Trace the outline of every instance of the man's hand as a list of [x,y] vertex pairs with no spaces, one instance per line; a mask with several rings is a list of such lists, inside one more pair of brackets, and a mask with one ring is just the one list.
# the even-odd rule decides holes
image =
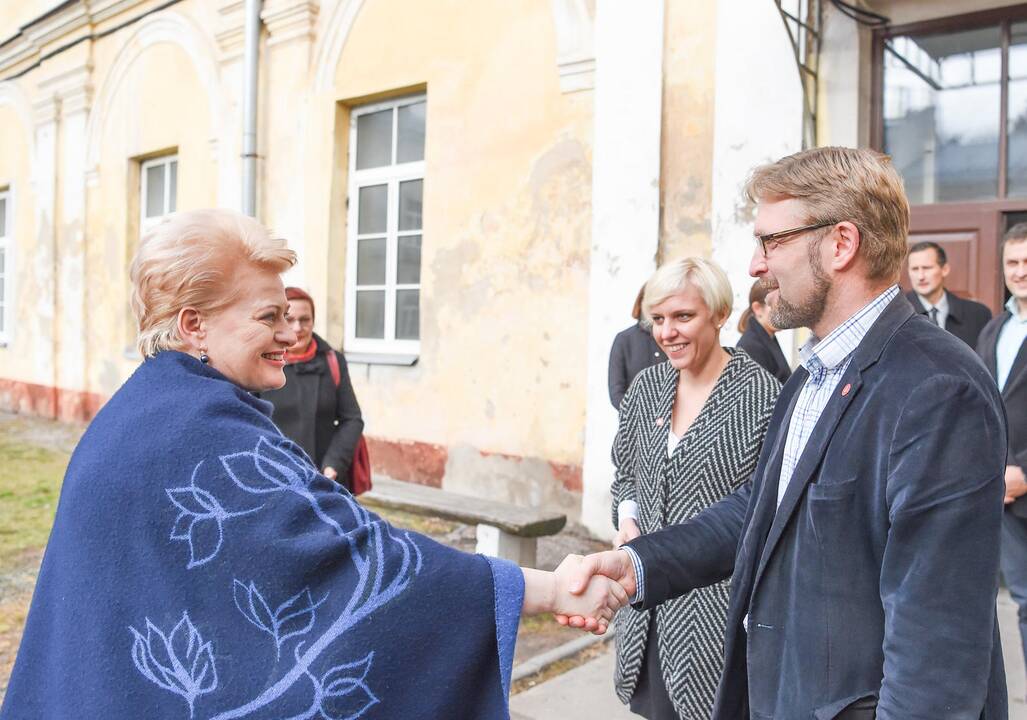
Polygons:
[[636,521],[632,518],[625,518],[619,522],[619,529],[615,537],[613,545],[614,549],[618,548],[622,545],[640,536],[641,534]]
[[323,470],[323,475],[327,478],[331,480],[336,480],[338,476],[337,472],[334,468],[330,466],[326,466]]
[[[582,594],[589,586],[589,582],[593,576],[602,575],[619,584],[628,598],[636,593],[636,580],[630,556],[624,550],[614,550],[593,554],[582,558],[567,569],[570,573],[569,591],[573,594]],[[596,632],[599,623],[594,619],[580,614],[556,613],[557,623]]]
[[1005,504],[1010,504],[1023,495],[1027,494],[1027,477],[1019,466],[1011,465],[1007,465],[1005,473],[1005,496],[1004,500]]

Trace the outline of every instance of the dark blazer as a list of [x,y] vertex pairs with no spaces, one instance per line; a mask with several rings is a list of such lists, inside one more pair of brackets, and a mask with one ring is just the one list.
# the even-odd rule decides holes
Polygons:
[[[968,299],[962,298],[947,290],[945,292],[948,299],[949,313],[946,319],[945,329],[965,342],[973,349],[977,346],[979,336],[982,330],[992,318],[992,313],[985,305]],[[923,315],[928,315],[914,290],[905,294],[916,312]]]
[[651,332],[639,323],[617,333],[612,345],[609,359],[608,382],[610,400],[615,409],[619,409],[622,400],[635,376],[643,369],[660,363],[666,360],[666,356],[652,337]]
[[[1008,429],[1008,448],[1006,464],[1019,466],[1027,474],[1027,343],[1022,343],[1001,394],[1005,406]],[[1012,316],[1007,309],[990,321],[981,332],[977,351],[991,375],[997,380],[997,344],[1000,332],[1006,321]],[[1021,496],[1009,506],[1009,510],[1017,516],[1027,518],[1027,496]]]
[[[285,436],[299,444],[319,469],[330,466],[338,472],[338,481],[342,483],[352,462],[356,446],[364,426],[360,409],[352,386],[344,356],[332,349],[328,343],[315,334],[319,350],[309,362],[291,364],[285,367],[286,385],[279,389],[260,393],[262,398],[271,402],[274,406],[272,419]],[[340,383],[335,387],[326,358],[328,352],[335,353],[339,363]]]
[[731,575],[731,595],[725,636],[725,665],[713,717],[717,720],[786,720],[834,718],[861,698],[878,698],[876,717],[882,720],[1006,719],[1007,703],[996,610],[1006,433],[1000,397],[985,367],[962,342],[913,313],[905,297],[895,297],[859,345],[804,450],[779,508],[777,491],[789,418],[808,373],[799,367],[781,392],[752,482],[689,521],[631,541],[644,566],[644,609]]
[[735,346],[743,350],[754,360],[783,384],[791,376],[791,369],[776,337],[770,335],[755,317],[750,317],[745,330]]

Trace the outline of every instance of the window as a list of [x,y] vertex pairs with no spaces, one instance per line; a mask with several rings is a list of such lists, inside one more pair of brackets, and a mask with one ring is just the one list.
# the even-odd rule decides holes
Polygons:
[[13,209],[10,200],[11,194],[7,189],[0,191],[0,343],[4,343],[8,340],[10,331],[11,281],[12,270],[10,261],[11,229]]
[[167,155],[142,162],[140,170],[141,181],[140,202],[141,215],[140,224],[140,234],[144,233],[166,215],[177,210],[177,167],[178,161],[176,155]]
[[349,166],[346,316],[346,348],[356,352],[415,355],[419,352],[420,329],[420,290],[426,101],[424,95],[357,108],[351,115]]
[[881,137],[883,150],[890,155],[903,178],[911,204],[988,200],[1027,196],[1027,22],[991,13],[973,22],[956,17],[939,29],[937,23],[922,30],[895,31],[881,37]]

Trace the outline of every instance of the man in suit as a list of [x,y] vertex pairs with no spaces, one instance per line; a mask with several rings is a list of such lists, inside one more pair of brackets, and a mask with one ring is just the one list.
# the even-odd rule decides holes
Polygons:
[[1024,655],[1027,660],[1027,475],[1027,352],[1027,254],[1027,222],[1012,226],[1005,236],[1002,247],[1002,261],[1005,283],[1011,295],[1004,311],[990,322],[981,333],[977,351],[997,383],[1005,404],[1009,433],[1008,450],[1005,460],[1005,510],[1002,521],[1001,569],[1007,585],[1018,607],[1020,631]]
[[[1007,706],[996,607],[1006,434],[1000,395],[984,367],[965,344],[915,313],[896,285],[906,250],[908,206],[899,177],[886,157],[868,150],[817,147],[755,169],[746,191],[758,203],[755,227],[758,241],[749,272],[765,281],[778,305],[772,319],[778,328],[809,327],[813,335],[800,352],[801,363],[781,392],[752,482],[685,522],[635,539],[621,548],[579,560],[578,583],[599,572],[621,581],[637,608],[647,608],[730,576],[731,592],[724,641],[725,663],[713,715],[716,720],[880,719],[887,720],[1006,718]],[[578,626],[596,624],[582,618],[557,618]]]
[[945,288],[945,281],[950,271],[945,251],[939,244],[928,241],[915,243],[910,249],[908,256],[908,275],[913,289],[906,296],[916,311],[927,316],[931,321],[955,335],[972,348],[976,347],[980,332],[991,319],[991,312],[985,305],[968,299],[961,298]]

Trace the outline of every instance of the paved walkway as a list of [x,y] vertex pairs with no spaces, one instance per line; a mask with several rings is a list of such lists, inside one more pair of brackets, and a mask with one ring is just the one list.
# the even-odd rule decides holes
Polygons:
[[[586,664],[511,698],[511,720],[637,720],[638,716],[631,713],[619,702],[613,691],[612,681],[614,666],[614,656],[611,645],[610,651]],[[1024,701],[1027,684],[1017,625],[1016,608],[1005,590],[1000,593],[998,608],[1010,701],[1009,720],[1027,720],[1027,705]]]

